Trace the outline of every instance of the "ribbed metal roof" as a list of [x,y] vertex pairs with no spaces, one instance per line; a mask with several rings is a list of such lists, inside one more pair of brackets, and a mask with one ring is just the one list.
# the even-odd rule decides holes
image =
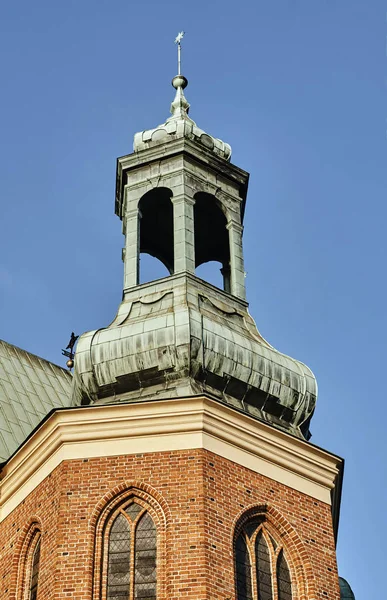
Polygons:
[[72,377],[68,371],[48,361],[17,347],[0,340],[0,463],[9,458],[39,423],[53,408],[69,406]]

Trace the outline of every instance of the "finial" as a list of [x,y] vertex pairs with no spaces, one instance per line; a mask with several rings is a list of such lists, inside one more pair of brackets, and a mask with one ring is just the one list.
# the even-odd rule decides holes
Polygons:
[[190,105],[189,104],[184,95],[183,90],[188,86],[188,81],[181,73],[181,41],[186,32],[182,31],[178,33],[175,39],[175,44],[177,44],[178,52],[178,74],[173,78],[172,83],[173,87],[176,89],[176,93],[175,98],[171,105],[171,111],[172,115],[171,120],[175,117],[180,118],[187,118]]
[[74,346],[79,336],[76,336],[74,332],[72,332],[71,335],[70,340],[65,350],[62,349],[62,354],[65,356],[69,358],[69,359],[66,363],[66,364],[70,371],[73,368],[74,364]]
[[185,33],[186,32],[182,31],[180,32],[179,32],[175,39],[175,44],[177,44],[178,50],[178,75],[182,74],[181,73],[181,41],[185,34]]

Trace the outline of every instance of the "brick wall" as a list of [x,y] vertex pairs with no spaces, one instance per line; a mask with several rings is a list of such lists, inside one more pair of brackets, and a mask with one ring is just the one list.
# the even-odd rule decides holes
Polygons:
[[[294,600],[330,599],[340,600],[330,506],[202,449],[68,461],[64,462],[31,493],[0,525],[0,600],[24,600],[17,573],[26,553],[26,540],[38,528],[42,533],[41,560],[38,600],[99,600],[98,588],[102,522],[119,498],[135,493],[149,505],[160,532],[158,555],[158,599],[224,600],[235,597],[233,554],[233,530],[241,517],[250,507],[258,507],[285,546],[293,577],[297,578],[298,587]],[[93,556],[97,557],[97,565],[93,565]]]

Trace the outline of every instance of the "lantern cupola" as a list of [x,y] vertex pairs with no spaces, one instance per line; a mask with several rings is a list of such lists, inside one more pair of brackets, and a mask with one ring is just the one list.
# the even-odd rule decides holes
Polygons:
[[[231,150],[229,145],[201,130],[189,116],[189,104],[184,93],[188,81],[180,72],[180,59],[178,73],[172,82],[175,92],[170,118],[157,127],[134,135],[134,152],[118,159],[115,210],[122,223],[125,245],[123,251],[124,273],[123,298],[115,318],[109,326],[83,334],[79,339],[75,360],[73,404],[135,402],[203,394],[300,437],[309,438],[309,423],[315,406],[317,391],[314,375],[304,364],[277,351],[260,334],[248,310],[245,291],[245,275],[242,242],[244,213],[249,174],[230,162]],[[143,284],[139,283],[140,253],[147,253],[157,258],[168,268],[169,276]],[[198,277],[195,271],[198,266],[209,261],[219,261],[223,277],[222,289]]]

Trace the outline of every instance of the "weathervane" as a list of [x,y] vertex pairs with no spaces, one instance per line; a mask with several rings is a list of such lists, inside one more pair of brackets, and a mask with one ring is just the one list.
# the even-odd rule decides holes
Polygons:
[[72,332],[71,335],[70,340],[66,348],[67,349],[62,349],[62,354],[67,357],[69,359],[66,364],[70,371],[73,368],[74,364],[74,346],[79,336],[75,336],[74,332]]
[[175,44],[177,44],[178,48],[178,75],[182,74],[181,73],[181,41],[185,34],[184,30],[183,32],[182,30],[181,33],[180,31],[175,39]]

